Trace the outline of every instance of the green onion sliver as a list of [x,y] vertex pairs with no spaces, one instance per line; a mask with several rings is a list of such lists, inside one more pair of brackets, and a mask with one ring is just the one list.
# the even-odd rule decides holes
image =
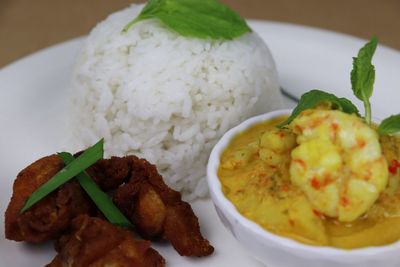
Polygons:
[[103,157],[104,150],[103,149],[104,142],[102,138],[101,140],[91,147],[86,150],[77,158],[67,165],[54,176],[44,184],[34,191],[27,200],[20,212],[23,213],[39,201],[45,197],[59,187],[89,167],[97,161]]
[[[110,222],[115,225],[128,228],[132,228],[133,226],[131,223],[114,204],[108,195],[100,189],[100,188],[92,179],[87,173],[83,171],[76,176],[77,180],[93,201],[99,209]],[[65,152],[57,153],[66,165],[74,161],[76,159],[69,153]]]

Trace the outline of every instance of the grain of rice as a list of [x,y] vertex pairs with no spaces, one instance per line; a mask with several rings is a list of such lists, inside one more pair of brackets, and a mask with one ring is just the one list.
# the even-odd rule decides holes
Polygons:
[[89,146],[104,136],[106,156],[134,154],[147,159],[156,165],[169,185],[182,192],[186,200],[206,196],[208,192],[204,178],[209,154],[214,144],[228,129],[253,115],[269,111],[280,107],[281,99],[274,62],[266,45],[256,33],[249,33],[232,41],[204,40],[183,37],[168,29],[157,20],[147,20],[137,23],[125,34],[120,30],[141,11],[143,5],[132,5],[131,7],[113,14],[94,28],[86,40],[76,64],[72,82],[71,97],[72,112],[70,116],[71,144],[76,150]]

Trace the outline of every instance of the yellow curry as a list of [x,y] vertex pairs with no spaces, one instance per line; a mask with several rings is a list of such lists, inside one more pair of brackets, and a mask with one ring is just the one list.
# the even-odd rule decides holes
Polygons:
[[356,116],[328,110],[308,110],[300,114],[285,130],[274,127],[286,118],[281,117],[255,125],[233,139],[222,155],[218,175],[223,187],[223,192],[242,214],[271,232],[311,245],[330,246],[349,249],[370,246],[389,244],[400,239],[400,177],[398,169],[400,165],[400,138],[393,136],[378,136],[376,132]]

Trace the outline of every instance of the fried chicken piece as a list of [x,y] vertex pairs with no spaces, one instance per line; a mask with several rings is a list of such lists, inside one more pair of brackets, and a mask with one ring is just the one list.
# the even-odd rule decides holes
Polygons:
[[69,226],[72,219],[80,214],[84,214],[91,213],[94,208],[92,203],[81,189],[78,183],[74,181],[68,182],[47,196],[24,213],[20,214],[21,209],[30,195],[38,188],[56,174],[60,170],[64,167],[62,160],[56,155],[51,155],[40,159],[30,165],[19,173],[13,185],[13,194],[5,214],[5,232],[6,238],[17,241],[25,241],[37,243],[47,240],[58,238]]
[[119,187],[113,197],[114,202],[126,216],[128,216],[134,224],[139,233],[145,238],[154,239],[162,238],[170,241],[173,246],[181,256],[198,256],[198,257],[210,255],[214,249],[209,243],[201,234],[198,220],[189,204],[181,200],[181,196],[179,192],[173,190],[166,185],[157,170],[155,166],[143,159],[140,159],[134,156],[124,157],[131,162],[131,177],[127,183]]
[[[116,204],[132,221],[142,236],[151,239],[168,239],[181,256],[205,256],[213,253],[213,248],[206,239],[202,237],[198,221],[189,204],[182,201],[179,193],[171,189],[164,183],[155,166],[142,159],[132,156],[119,158],[115,157],[99,161],[87,169],[88,173],[97,184],[105,191],[117,189],[113,199]],[[6,233],[6,238],[18,241],[39,242],[58,238],[69,226],[73,218],[81,214],[95,215],[102,216],[76,181],[71,181],[65,184],[47,196],[24,213],[18,214],[27,199],[33,192],[63,168],[64,164],[56,154],[38,160],[20,172],[14,183],[13,194],[5,215]]]
[[129,179],[131,170],[130,161],[123,157],[112,157],[109,159],[102,159],[98,161],[87,169],[86,171],[92,178],[101,188],[104,191],[108,191],[113,190],[119,187],[123,183]]
[[47,267],[101,267],[105,266],[120,267],[160,267],[165,266],[165,261],[161,255],[156,251],[150,247],[150,242],[142,240],[134,240],[133,234],[127,230],[114,226],[108,222],[98,218],[82,215],[72,220],[72,231],[67,235],[61,237],[55,248],[59,253]]

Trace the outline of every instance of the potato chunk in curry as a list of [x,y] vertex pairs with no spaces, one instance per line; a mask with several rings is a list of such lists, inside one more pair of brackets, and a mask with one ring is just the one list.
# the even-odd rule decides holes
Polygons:
[[[287,129],[278,129],[274,126],[286,118],[281,117],[255,125],[233,138],[221,157],[218,175],[223,187],[223,192],[244,216],[254,221],[267,230],[279,235],[291,238],[306,244],[350,248],[389,244],[400,239],[400,229],[396,227],[400,220],[400,175],[397,170],[400,160],[400,138],[393,136],[384,136],[379,138],[373,129],[366,129],[355,119],[342,118],[337,114],[319,110],[314,112],[308,111],[313,116],[326,118],[328,114],[333,117],[332,122],[337,122],[337,116],[359,129],[351,129],[355,134],[344,133],[335,127],[346,127],[340,124],[336,126],[321,124],[327,131],[322,138],[310,138],[314,133],[309,129],[311,125],[319,130],[317,122],[307,125],[304,118],[295,122]],[[310,170],[305,170],[303,164],[309,164]],[[357,170],[357,178],[352,170]]]

